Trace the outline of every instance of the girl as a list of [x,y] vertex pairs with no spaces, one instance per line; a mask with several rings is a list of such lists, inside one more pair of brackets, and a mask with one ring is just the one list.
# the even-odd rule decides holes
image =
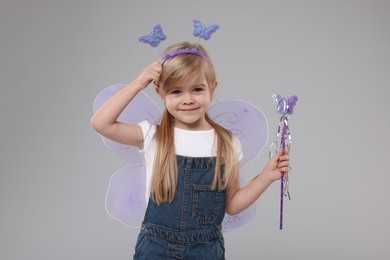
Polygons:
[[[267,164],[261,173],[244,188],[240,188],[240,169],[239,162],[242,157],[241,146],[237,137],[211,120],[208,116],[207,112],[217,85],[215,69],[205,49],[201,45],[184,42],[168,47],[162,59],[147,66],[140,75],[104,104],[93,116],[91,122],[96,131],[113,141],[138,147],[144,152],[146,162],[149,200],[141,230],[135,248],[134,259],[224,259],[224,241],[221,230],[221,225],[225,212],[231,215],[238,214],[256,201],[272,182],[280,179],[282,171],[288,174],[289,166],[289,154],[279,151]],[[151,82],[165,104],[165,109],[158,127],[145,121],[135,125],[129,125],[116,120],[128,104],[139,92],[147,87]]]

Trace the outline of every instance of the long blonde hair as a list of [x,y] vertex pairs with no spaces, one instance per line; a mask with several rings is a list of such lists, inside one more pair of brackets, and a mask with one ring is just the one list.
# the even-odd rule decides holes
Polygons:
[[[160,124],[157,128],[156,135],[157,149],[154,163],[153,174],[151,185],[151,196],[158,205],[165,202],[172,202],[175,195],[178,179],[178,173],[174,140],[174,118],[165,108]],[[201,45],[184,42],[169,46],[164,54],[180,49],[189,48],[195,48],[203,52],[207,60],[200,56],[191,54],[182,54],[169,59],[164,63],[159,82],[159,88],[161,88],[164,94],[181,82],[191,82],[195,79],[204,74],[210,89],[211,98],[214,92],[214,84],[216,80],[216,76],[215,69],[206,50]],[[237,164],[233,146],[233,137],[231,132],[214,122],[206,113],[205,117],[207,122],[213,127],[217,138],[217,148],[216,165],[212,189],[222,190],[226,188],[230,180],[235,177]],[[224,171],[220,172],[223,165]]]

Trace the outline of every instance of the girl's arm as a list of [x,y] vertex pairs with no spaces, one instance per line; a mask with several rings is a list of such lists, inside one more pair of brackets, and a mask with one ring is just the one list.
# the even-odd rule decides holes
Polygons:
[[[261,173],[254,178],[250,183],[244,187],[240,189],[240,176],[239,171],[236,177],[228,187],[228,194],[226,212],[230,215],[235,215],[241,212],[247,208],[254,203],[273,182],[281,178],[281,171],[288,175],[289,165],[289,157],[287,149],[284,155],[281,149],[267,164]],[[240,167],[237,167],[238,172]]]
[[159,62],[155,62],[145,68],[141,74],[134,80],[109,99],[93,116],[91,120],[91,124],[96,131],[107,138],[119,143],[140,147],[143,145],[143,134],[140,126],[136,125],[131,125],[116,121],[121,113],[136,95],[153,81],[157,84],[161,73],[161,65]]

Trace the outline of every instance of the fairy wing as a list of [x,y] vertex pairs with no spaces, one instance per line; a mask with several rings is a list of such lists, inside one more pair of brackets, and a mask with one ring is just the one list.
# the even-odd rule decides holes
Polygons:
[[256,159],[260,154],[263,147],[267,144],[269,135],[268,128],[268,122],[263,112],[259,108],[252,104],[241,100],[229,100],[220,102],[212,106],[209,110],[210,117],[217,123],[229,130],[238,137],[241,143],[244,156],[240,164],[242,166],[249,161]]
[[[228,101],[223,101],[216,104],[209,109],[209,115],[217,123],[229,130],[238,137],[241,143],[243,153],[243,157],[240,163],[241,167],[246,163],[257,158],[261,152],[262,148],[267,144],[269,135],[267,119],[262,111],[254,105],[244,101],[238,100],[232,100]],[[228,232],[241,227],[252,221],[256,214],[256,205],[252,204],[249,208],[236,215],[232,216],[226,213],[222,225],[224,232]],[[247,185],[245,179],[241,177],[240,184],[242,188]]]
[[[142,121],[147,120],[153,124],[157,124],[160,116],[161,112],[159,108],[148,95],[141,91],[128,105],[121,114],[118,119],[119,121],[131,124],[136,124]],[[118,143],[111,140],[103,136],[101,136],[105,145],[110,149],[117,153],[120,157],[126,161],[137,163],[143,161],[143,156],[136,147],[131,146]],[[93,106],[94,113],[110,98],[114,95],[121,89],[126,85],[124,84],[115,84],[107,87],[100,92],[95,99]],[[133,111],[137,111],[136,113]]]
[[111,217],[119,221],[125,225],[134,228],[140,227],[146,210],[147,204],[145,193],[146,189],[146,169],[144,163],[139,163],[137,164],[130,164],[120,169],[111,176],[109,183],[109,187],[106,194],[106,210]]
[[[236,215],[230,215],[226,213],[225,214],[222,224],[222,228],[223,232],[228,232],[241,227],[247,224],[253,220],[256,214],[256,207],[254,203],[253,205],[248,208],[240,213]],[[247,184],[246,180],[241,177],[240,180],[240,186],[244,188]]]
[[[110,179],[105,201],[107,213],[113,218],[118,220],[126,226],[137,228],[141,225],[143,219],[147,204],[145,193],[146,191],[146,172],[144,156],[137,148],[115,142],[103,136],[101,136],[104,143],[107,147],[117,153],[124,160],[130,162],[130,164],[118,170]],[[153,124],[157,124],[161,113],[159,108],[147,94],[140,92],[128,105],[121,114],[118,119],[119,121],[131,124],[136,124],[142,121],[147,120]],[[93,106],[95,112],[110,98],[123,88],[126,84],[119,84],[109,86],[100,92],[95,99]]]

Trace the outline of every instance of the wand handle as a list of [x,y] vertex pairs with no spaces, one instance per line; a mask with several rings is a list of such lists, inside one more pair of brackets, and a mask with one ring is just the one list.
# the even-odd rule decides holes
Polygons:
[[[285,173],[283,172],[281,172],[281,181],[280,200],[280,230],[284,229],[283,228],[283,208],[284,190],[284,185]],[[283,121],[283,125],[281,139],[281,148],[283,152],[284,153],[286,145],[287,134],[287,130],[288,126],[287,123],[286,119],[287,120],[286,116],[283,116],[282,121]]]
[[280,230],[283,230],[283,196],[284,196],[283,192],[284,188],[284,172],[281,172],[281,184],[280,201]]

